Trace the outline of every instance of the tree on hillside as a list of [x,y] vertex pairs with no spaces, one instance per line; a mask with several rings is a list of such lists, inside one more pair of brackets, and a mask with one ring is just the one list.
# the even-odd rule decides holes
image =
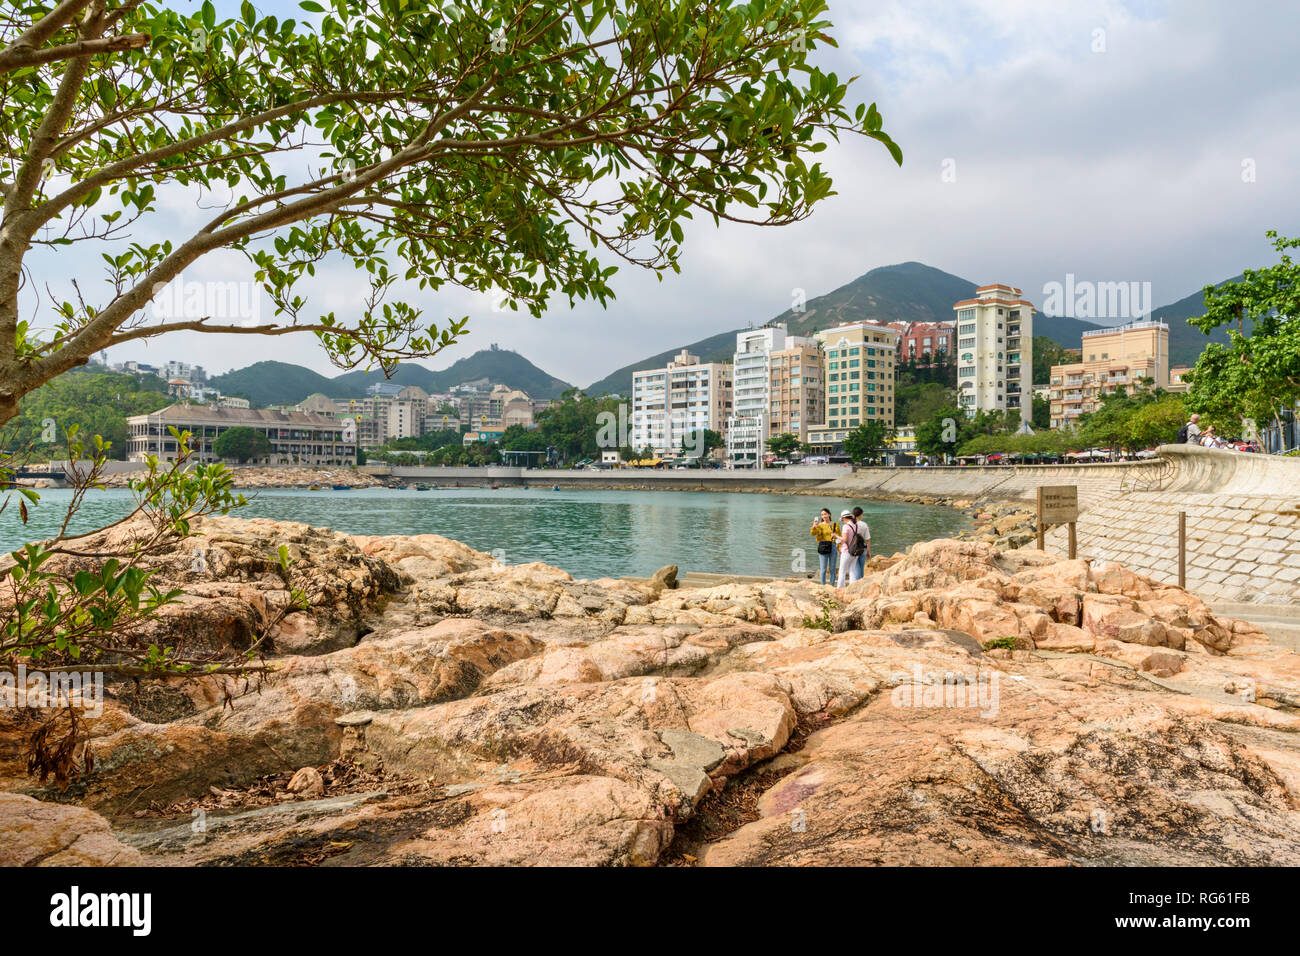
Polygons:
[[213,441],[213,452],[222,459],[242,463],[268,456],[272,450],[271,442],[263,432],[244,426],[237,426],[223,432]]
[[1188,321],[1206,334],[1225,326],[1230,344],[1212,343],[1206,347],[1191,373],[1187,405],[1222,425],[1239,423],[1242,418],[1264,421],[1277,418],[1284,409],[1294,409],[1300,400],[1300,268],[1286,251],[1300,246],[1300,239],[1281,237],[1274,231],[1267,233],[1280,257],[1278,264],[1258,270],[1244,270],[1242,279],[1204,288],[1206,315]]
[[163,392],[145,388],[131,375],[79,371],[60,376],[24,397],[20,405],[21,413],[10,432],[10,441],[15,448],[29,449],[32,454],[48,458],[60,453],[67,430],[75,425],[82,435],[98,435],[111,444],[108,456],[118,459],[126,458],[128,433],[126,419],[131,416],[153,412],[171,404],[172,399]]
[[[313,332],[339,368],[373,363],[390,370],[401,357],[432,355],[461,336],[467,320],[431,321],[410,304],[388,300],[402,280],[430,290],[451,283],[487,294],[499,289],[508,305],[541,316],[552,296],[608,302],[613,271],[598,255],[660,271],[678,270],[684,221],[698,216],[773,226],[802,220],[833,188],[813,155],[843,131],[876,139],[901,163],[874,106],[848,104],[846,83],[810,64],[812,52],[830,41],[824,3],[731,5],[704,0],[569,0],[560,7],[496,0],[465,7],[432,0],[308,0],[307,9],[322,13],[320,26],[263,16],[247,1],[238,16],[220,20],[210,0],[191,13],[134,0],[39,0],[0,12],[0,97],[3,101],[4,216],[0,234],[0,425],[15,417],[20,397],[106,348],[179,330],[264,335]],[[146,317],[145,306],[188,267],[222,249],[240,253],[275,307],[275,321],[211,314],[205,304]],[[31,246],[74,243],[101,248],[108,266],[108,290],[102,297],[85,288],[55,307],[52,335],[19,318],[19,291]],[[333,261],[350,263],[369,287],[356,321],[309,313],[298,282]],[[131,232],[172,228],[167,196],[199,196],[212,215],[196,232],[156,242],[131,242]]]
[[1048,384],[1050,380],[1051,366],[1069,364],[1078,361],[1078,355],[1056,342],[1045,337],[1037,336],[1033,338],[1032,373],[1032,383],[1037,385]]

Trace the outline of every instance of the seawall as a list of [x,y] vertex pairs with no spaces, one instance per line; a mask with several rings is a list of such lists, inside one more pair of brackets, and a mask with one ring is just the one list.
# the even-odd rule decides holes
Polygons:
[[[1188,588],[1209,601],[1300,606],[1300,459],[1212,450],[1196,446],[1172,445],[1159,447],[1156,457],[1148,461],[1081,465],[893,468],[862,468],[817,490],[847,496],[898,498],[919,497],[947,501],[1002,500],[1033,504],[1039,485],[1077,485],[1081,512],[1077,527],[1079,557],[1119,562],[1164,581],[1178,582],[1178,513],[1186,512],[1186,580]],[[1051,529],[1044,539],[1048,551],[1068,553],[1066,528]]]

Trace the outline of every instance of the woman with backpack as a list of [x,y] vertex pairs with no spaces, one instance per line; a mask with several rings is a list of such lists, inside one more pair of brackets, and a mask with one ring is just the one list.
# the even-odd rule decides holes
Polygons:
[[862,575],[857,559],[861,552],[861,538],[852,511],[845,509],[841,514],[842,529],[839,541],[839,554],[840,564],[837,580],[837,587],[842,588],[847,584],[860,579]]
[[841,529],[837,522],[833,522],[830,510],[823,508],[811,528],[810,532],[817,542],[817,548],[820,571],[820,584],[827,585],[828,577],[833,586],[836,579],[837,561],[837,544]]

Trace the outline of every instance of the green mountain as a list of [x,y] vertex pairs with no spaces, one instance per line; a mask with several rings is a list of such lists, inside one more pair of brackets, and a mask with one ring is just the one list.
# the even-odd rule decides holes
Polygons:
[[[498,348],[494,346],[459,360],[445,370],[435,371],[414,363],[400,363],[388,381],[404,385],[415,385],[429,392],[443,392],[454,386],[486,378],[494,384],[504,384],[523,391],[533,398],[556,398],[572,385],[547,373],[516,352]],[[386,380],[381,371],[353,371],[341,375],[332,380],[335,385],[343,388],[347,395],[362,395],[368,385]]]
[[[918,262],[904,263],[876,268],[827,294],[808,300],[802,313],[789,310],[773,319],[785,323],[792,334],[805,335],[846,322],[869,320],[884,322],[952,320],[955,302],[974,296],[978,284]],[[707,361],[731,360],[737,329],[668,350],[617,370],[586,389],[591,394],[630,393],[632,372],[662,366],[683,347]],[[1065,317],[1050,317],[1035,313],[1033,333],[1077,349],[1082,331],[1098,328],[1095,324]]]
[[[1152,318],[1163,321],[1170,326],[1170,365],[1194,365],[1200,354],[1210,342],[1228,343],[1229,339],[1226,330],[1221,328],[1208,336],[1189,324],[1188,319],[1203,316],[1206,311],[1203,291],[1198,291],[1171,304],[1153,310]],[[1239,281],[1243,276],[1238,276],[1224,282]],[[1246,324],[1245,331],[1250,332],[1250,323]]]
[[443,392],[456,385],[484,378],[522,390],[534,398],[554,398],[572,386],[542,370],[515,352],[494,347],[461,359],[445,370],[435,371],[414,362],[400,363],[388,379],[379,371],[352,371],[330,378],[300,366],[276,361],[264,361],[211,378],[210,383],[225,394],[243,396],[259,406],[297,403],[313,393],[321,393],[333,398],[361,397],[370,384],[384,381],[417,386],[429,392]]
[[224,394],[247,398],[256,406],[296,403],[308,395],[318,392],[334,397],[348,397],[346,393],[334,390],[333,380],[301,366],[277,361],[260,361],[250,366],[210,378],[209,383]]

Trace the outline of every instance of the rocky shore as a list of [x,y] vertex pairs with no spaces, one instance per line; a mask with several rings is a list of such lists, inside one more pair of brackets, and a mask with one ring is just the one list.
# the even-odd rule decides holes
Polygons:
[[[276,671],[264,681],[212,677],[113,686],[102,715],[89,721],[91,767],[63,793],[26,775],[23,754],[32,719],[22,711],[0,711],[0,863],[594,865],[1000,864],[1300,864],[1300,660],[1247,623],[1217,616],[1196,596],[1123,569],[977,541],[936,540],[873,562],[865,579],[842,591],[796,580],[681,589],[667,573],[648,583],[579,579],[545,564],[506,565],[438,535],[357,536],[267,519],[208,518],[201,521],[202,572],[190,558],[194,542],[156,560],[158,579],[186,589],[188,597],[155,626],[192,648],[238,651],[267,631]],[[309,608],[284,614],[291,587],[305,591]],[[282,543],[295,559],[283,573],[273,558]]]
[[[385,482],[366,473],[345,467],[317,468],[281,466],[273,467],[239,466],[230,466],[235,480],[235,487],[242,490],[268,488],[308,488],[314,485],[326,490],[337,484],[344,484],[356,488],[383,487]],[[138,477],[131,472],[106,476],[103,483],[107,487],[125,488],[132,477]]]

